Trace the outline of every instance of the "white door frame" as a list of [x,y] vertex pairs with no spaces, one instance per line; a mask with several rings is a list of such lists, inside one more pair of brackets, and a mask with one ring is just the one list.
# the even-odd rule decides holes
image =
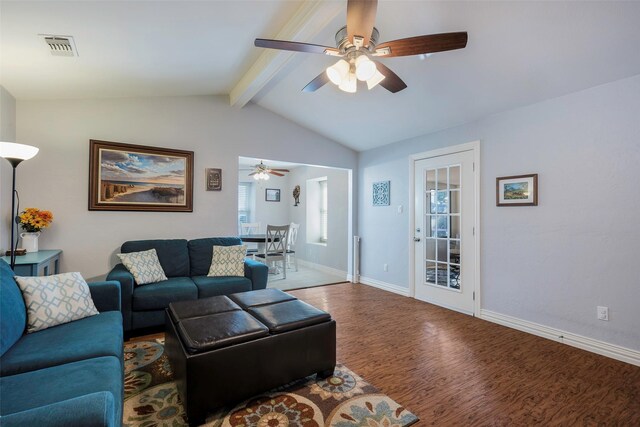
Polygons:
[[475,194],[474,213],[475,260],[474,271],[475,292],[473,316],[479,317],[481,308],[480,251],[480,239],[481,235],[480,224],[480,140],[471,142],[442,148],[414,154],[409,156],[410,195],[409,199],[410,203],[410,223],[408,240],[409,250],[409,275],[410,279],[409,288],[409,296],[415,299],[415,244],[413,240],[415,227],[415,162],[420,160],[468,151],[472,151],[474,159],[474,190]]

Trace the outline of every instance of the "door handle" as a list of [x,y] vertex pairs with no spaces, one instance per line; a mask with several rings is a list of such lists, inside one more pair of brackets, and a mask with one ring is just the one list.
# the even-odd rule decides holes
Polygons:
[[413,238],[414,242],[420,242],[421,239],[419,237],[415,237]]

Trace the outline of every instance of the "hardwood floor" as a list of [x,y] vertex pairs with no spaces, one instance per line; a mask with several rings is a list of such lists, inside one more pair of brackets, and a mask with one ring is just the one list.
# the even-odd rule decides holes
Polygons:
[[337,322],[337,359],[418,416],[420,425],[459,426],[640,426],[640,368],[565,345],[364,285],[344,284],[290,291],[298,298],[329,312]]
[[526,425],[587,425],[640,426],[640,368],[565,345],[364,285],[342,284],[292,291],[297,297],[331,313],[337,322],[338,360],[420,417],[420,425],[460,426],[475,425],[515,426]]

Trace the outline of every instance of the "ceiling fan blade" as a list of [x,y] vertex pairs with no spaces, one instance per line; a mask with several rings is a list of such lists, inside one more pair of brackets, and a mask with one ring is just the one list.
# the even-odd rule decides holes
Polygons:
[[329,82],[329,79],[325,71],[321,73],[304,87],[302,90],[304,92],[313,92],[315,91]]
[[254,40],[254,45],[258,47],[292,51],[309,53],[339,55],[338,49],[326,46],[312,44],[299,42],[278,40],[263,39],[258,38]]
[[272,171],[268,171],[269,174],[282,177],[285,176],[285,175],[278,172],[275,172],[271,170]]
[[377,0],[348,0],[347,7],[347,32],[349,41],[355,45],[354,36],[358,36],[363,38],[363,46],[368,46],[375,22],[377,7]]
[[256,171],[255,171],[251,173],[247,176],[252,176],[260,172]]
[[286,172],[290,172],[290,170],[286,169],[279,169],[274,168],[270,169],[271,171]]
[[406,88],[407,86],[402,79],[398,76],[391,70],[379,61],[374,61],[376,65],[378,71],[386,77],[379,84],[386,89],[393,93],[396,93]]
[[[377,46],[375,56],[387,57],[406,56],[446,51],[465,48],[467,44],[468,36],[467,32],[457,32],[453,33],[445,33],[419,36],[391,41],[382,43]],[[389,53],[384,52],[388,49]]]

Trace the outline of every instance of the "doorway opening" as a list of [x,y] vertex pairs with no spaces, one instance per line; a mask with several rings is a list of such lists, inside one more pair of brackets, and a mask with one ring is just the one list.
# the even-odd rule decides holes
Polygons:
[[[276,226],[289,225],[289,248],[284,267],[280,262],[271,265],[267,287],[288,290],[343,282],[351,279],[352,234],[352,170],[250,157],[239,157],[238,178],[238,232],[240,236],[250,234],[265,235],[268,225]],[[246,242],[249,250],[248,255],[258,259],[254,254],[263,252],[267,245],[254,242]],[[286,267],[286,279],[282,271]]]

